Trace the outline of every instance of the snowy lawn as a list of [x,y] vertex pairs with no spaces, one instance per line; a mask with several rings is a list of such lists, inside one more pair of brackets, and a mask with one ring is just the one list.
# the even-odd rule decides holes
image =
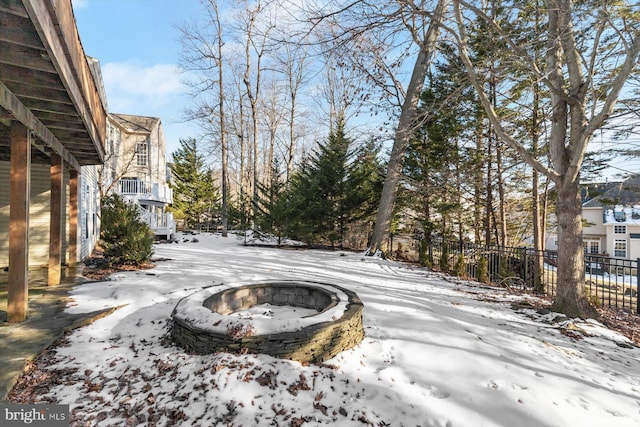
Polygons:
[[[293,250],[241,246],[235,237],[223,238],[205,234],[193,236],[199,241],[156,245],[156,257],[168,258],[151,270],[115,273],[109,281],[78,286],[68,312],[87,312],[107,307],[123,306],[112,314],[72,333],[49,357],[49,370],[61,384],[40,395],[40,400],[71,404],[78,425],[292,426],[328,424],[340,426],[616,426],[640,426],[640,350],[622,336],[593,321],[560,320],[558,314],[540,314],[529,308],[514,309],[514,303],[525,298],[430,272],[420,268],[344,252]],[[171,312],[179,299],[208,286],[220,283],[281,279],[316,281],[339,285],[356,292],[364,303],[365,340],[356,348],[342,353],[321,366],[300,364],[263,355],[188,355],[168,339]]]

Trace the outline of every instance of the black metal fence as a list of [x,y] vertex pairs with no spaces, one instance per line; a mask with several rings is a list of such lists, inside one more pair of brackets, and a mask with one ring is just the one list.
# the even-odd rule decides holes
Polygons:
[[[391,246],[393,254],[417,261],[434,269],[456,275],[523,291],[554,296],[557,288],[557,251],[538,251],[528,248],[489,246],[479,246],[469,243],[450,241],[432,241],[428,245],[425,241],[407,236],[395,236]],[[601,255],[585,254],[585,275],[587,296],[594,302],[606,307],[629,310],[640,314],[640,298],[638,298],[640,278],[640,259],[632,260],[613,258]]]

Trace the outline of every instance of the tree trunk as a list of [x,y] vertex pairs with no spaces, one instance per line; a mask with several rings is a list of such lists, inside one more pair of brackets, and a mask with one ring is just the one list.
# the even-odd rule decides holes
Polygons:
[[393,147],[390,156],[382,192],[370,249],[368,253],[372,255],[377,253],[386,254],[388,247],[392,216],[400,180],[401,180],[404,157],[415,122],[418,101],[427,71],[430,54],[424,48],[421,49],[415,64],[410,84],[406,96],[395,135]]
[[439,0],[435,10],[433,20],[428,29],[423,40],[415,63],[402,107],[388,164],[386,177],[384,182],[371,243],[367,253],[369,255],[381,254],[383,257],[388,251],[388,244],[394,207],[401,178],[405,152],[414,128],[417,114],[417,107],[429,66],[436,49],[436,43],[439,32],[439,26],[442,21],[443,15],[449,0]]
[[585,295],[584,280],[585,269],[584,264],[584,254],[582,240],[582,212],[579,188],[579,179],[557,182],[558,199],[557,204],[558,230],[558,255],[557,278],[557,293],[553,306],[553,310],[561,312],[571,317],[598,317],[597,312],[590,304]]
[[222,236],[227,238],[228,224],[228,163],[227,140],[227,134],[225,118],[225,101],[223,65],[222,60],[224,42],[222,38],[222,28],[217,2],[213,2],[216,21],[218,43],[217,43],[219,63],[218,66],[219,114],[220,137],[221,153],[221,173],[222,213],[221,217],[222,225]]
[[[544,270],[544,236],[545,238],[544,224],[546,216],[546,211],[542,206],[539,191],[540,184],[539,173],[534,167],[532,174],[532,208],[534,259],[533,266],[533,287],[536,292],[540,293],[544,293],[544,284],[542,278],[542,274]],[[539,119],[538,114],[540,110],[540,88],[537,82],[532,85],[533,95],[533,100],[531,126],[532,153],[537,159],[539,150],[539,141],[540,137],[539,126]]]
[[[474,232],[475,242],[479,245],[483,244],[482,234],[483,226],[482,204],[483,184],[483,180],[482,165],[484,156],[483,152],[482,125],[481,121],[478,122],[478,128],[475,132],[475,149],[473,175],[474,179]],[[484,244],[488,244],[486,240]]]

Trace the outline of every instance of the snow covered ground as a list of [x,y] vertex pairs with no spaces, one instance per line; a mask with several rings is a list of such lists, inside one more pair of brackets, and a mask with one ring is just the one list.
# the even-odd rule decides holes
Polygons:
[[[167,258],[151,270],[115,273],[109,281],[78,286],[68,311],[76,313],[123,305],[112,314],[70,334],[67,344],[58,346],[50,369],[65,377],[64,385],[52,389],[40,398],[71,404],[77,420],[93,425],[275,426],[356,425],[393,426],[640,426],[640,350],[625,338],[594,321],[576,321],[512,305],[525,297],[436,274],[420,268],[344,252],[294,250],[241,246],[235,237],[195,236],[198,241],[156,245],[156,257]],[[311,280],[340,285],[356,292],[364,303],[365,340],[358,346],[335,357],[323,365],[304,365],[263,355],[189,355],[167,340],[171,312],[180,298],[217,283],[284,279]]]

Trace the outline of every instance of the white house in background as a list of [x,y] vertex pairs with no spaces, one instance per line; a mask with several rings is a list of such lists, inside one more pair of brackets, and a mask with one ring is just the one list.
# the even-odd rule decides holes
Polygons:
[[128,200],[134,202],[139,206],[142,217],[150,226],[157,238],[170,239],[175,232],[175,224],[172,214],[166,209],[173,201],[172,192],[167,183],[166,143],[160,118],[110,113],[107,119],[107,150],[108,154],[105,164],[106,175],[102,179],[111,190],[122,195]]
[[589,198],[583,203],[582,212],[585,223],[583,231],[583,240],[586,253],[597,254],[606,254],[611,257],[623,259],[635,259],[640,258],[640,177],[636,176],[622,182],[608,183],[595,197]]

